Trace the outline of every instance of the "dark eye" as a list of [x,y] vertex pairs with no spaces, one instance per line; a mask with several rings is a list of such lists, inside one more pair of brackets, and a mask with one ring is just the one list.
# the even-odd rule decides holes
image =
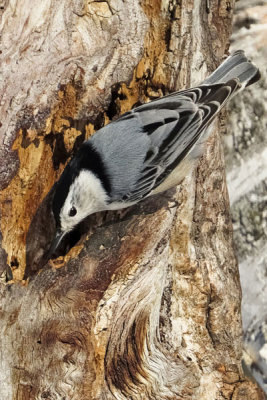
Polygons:
[[77,211],[75,207],[72,207],[69,211],[69,216],[71,216],[71,217],[76,215]]

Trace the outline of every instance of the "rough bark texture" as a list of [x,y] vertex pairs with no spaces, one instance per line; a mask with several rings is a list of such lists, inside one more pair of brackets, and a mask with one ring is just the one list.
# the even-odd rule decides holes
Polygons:
[[247,53],[260,68],[262,77],[258,83],[252,86],[240,96],[236,96],[229,106],[230,115],[228,133],[225,137],[226,165],[227,179],[233,218],[234,236],[236,251],[238,258],[243,296],[242,303],[242,314],[245,342],[244,360],[252,373],[267,393],[267,283],[267,200],[266,194],[267,184],[267,138],[266,134],[267,118],[267,75],[266,70],[267,48],[267,0],[241,0],[237,4],[234,20],[234,29],[232,37],[232,49],[245,48]]
[[1,91],[1,148],[0,152],[1,186],[0,198],[2,247],[1,264],[3,275],[1,290],[1,345],[0,396],[2,400],[19,399],[151,399],[256,400],[265,398],[257,386],[244,378],[241,366],[242,334],[240,312],[240,288],[238,271],[232,243],[232,233],[223,162],[218,129],[212,135],[197,170],[177,188],[120,213],[105,213],[91,218],[80,230],[90,232],[57,263],[40,268],[41,259],[52,237],[53,223],[49,205],[52,185],[61,172],[67,160],[85,138],[105,123],[138,103],[198,82],[220,62],[228,45],[234,1],[194,1],[178,2],[153,0],[96,2],[66,0],[60,1],[7,0],[2,3],[1,37],[2,41]]

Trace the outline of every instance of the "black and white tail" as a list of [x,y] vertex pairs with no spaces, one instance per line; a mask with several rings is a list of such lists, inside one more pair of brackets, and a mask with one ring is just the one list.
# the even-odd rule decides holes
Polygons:
[[260,74],[259,70],[245,55],[243,50],[238,50],[233,53],[202,83],[204,84],[208,84],[225,83],[233,79],[238,79],[240,83],[242,88],[246,87],[256,82],[260,79]]

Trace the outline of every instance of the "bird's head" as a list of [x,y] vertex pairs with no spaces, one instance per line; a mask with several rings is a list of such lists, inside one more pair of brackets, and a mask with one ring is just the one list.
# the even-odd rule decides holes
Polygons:
[[105,210],[108,202],[108,197],[107,192],[100,178],[83,162],[83,158],[90,155],[80,151],[70,162],[66,167],[56,185],[52,206],[53,213],[56,225],[56,234],[49,250],[49,259],[57,249],[65,235],[71,231],[83,220],[88,216],[93,213]]

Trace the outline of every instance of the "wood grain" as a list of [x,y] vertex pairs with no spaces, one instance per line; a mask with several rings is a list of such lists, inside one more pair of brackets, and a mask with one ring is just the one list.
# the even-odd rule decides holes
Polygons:
[[240,289],[237,265],[232,244],[232,232],[218,124],[196,169],[180,186],[160,196],[155,196],[128,210],[94,216],[82,227],[86,233],[62,260],[62,265],[41,265],[42,258],[49,245],[54,229],[50,208],[51,189],[67,161],[83,140],[104,124],[136,104],[198,82],[218,65],[227,49],[231,26],[233,1],[210,1],[209,14],[203,1],[174,2],[167,0],[120,1],[24,0],[10,1],[4,3],[1,29],[2,49],[0,158],[1,180],[0,204],[2,249],[1,268],[8,266],[7,283],[5,271],[0,289],[1,307],[0,397],[4,400],[23,399],[102,399],[194,399],[200,400],[243,399],[264,399],[259,389],[244,377],[241,366],[241,348]]

